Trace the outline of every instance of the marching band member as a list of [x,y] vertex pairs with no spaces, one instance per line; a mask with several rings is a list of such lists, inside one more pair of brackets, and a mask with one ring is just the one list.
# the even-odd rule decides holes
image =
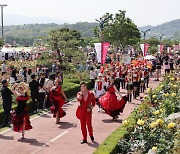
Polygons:
[[140,76],[141,74],[140,83],[140,89],[141,93],[144,93],[145,87],[145,71],[143,67],[141,67],[141,71]]
[[121,70],[121,78],[120,76],[121,81],[122,89],[125,89],[125,77],[127,73],[127,69],[126,65],[123,64]]
[[128,83],[126,85],[127,93],[128,101],[131,102],[132,101],[132,97],[133,85],[133,79],[132,72],[128,71],[128,73],[125,78],[125,82]]
[[138,80],[138,74],[136,70],[136,68],[134,68],[133,75],[133,87],[134,85],[133,94],[135,100],[137,96]]
[[115,79],[115,85],[118,91],[120,90],[120,71],[118,66],[116,66],[114,75]]
[[[98,79],[95,83],[95,97],[97,102],[98,102],[98,98],[103,95],[105,94],[105,87],[107,87],[107,83],[104,81],[102,77],[103,77],[103,74],[101,73],[98,74]],[[98,104],[99,107],[98,112],[100,112],[101,111],[101,107],[99,103]]]

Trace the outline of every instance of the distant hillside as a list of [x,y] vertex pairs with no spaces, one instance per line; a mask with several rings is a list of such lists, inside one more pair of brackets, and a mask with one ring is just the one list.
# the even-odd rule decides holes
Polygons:
[[[5,38],[6,42],[11,44],[15,41],[12,40],[14,40],[19,44],[32,45],[34,41],[34,39],[36,39],[43,36],[46,36],[51,30],[61,28],[67,28],[79,31],[83,37],[93,36],[93,30],[96,25],[97,27],[97,23],[79,22],[80,23],[72,24],[62,24],[60,25],[52,23],[50,24],[29,24],[13,26],[5,26],[4,29]],[[0,34],[1,36],[1,31]]]
[[144,30],[142,31],[149,29],[149,28],[151,29],[150,33],[147,34],[147,38],[155,36],[159,38],[160,35],[165,34],[164,40],[165,39],[170,39],[168,38],[173,37],[173,39],[179,39],[180,41],[180,19],[176,19],[178,20],[174,20],[157,26],[152,27],[154,26],[149,26],[139,27],[140,32],[141,31]]
[[[52,23],[53,24],[29,24],[13,26],[5,26],[4,29],[5,39],[7,43],[17,43],[23,45],[32,45],[34,41],[34,39],[36,39],[42,36],[46,36],[51,30],[65,27],[66,28],[77,30],[77,31],[81,32],[82,36],[85,37],[93,36],[93,31],[94,27],[98,25],[98,23],[78,22],[80,23],[72,24],[60,24],[60,25]],[[180,19],[176,20],[169,22],[156,26],[149,26],[139,27],[140,32],[141,31],[143,30],[144,31],[150,28],[151,29],[150,33],[148,33],[146,38],[148,38],[154,36],[158,37],[158,39],[160,35],[164,34],[166,35],[165,39],[170,39],[168,38],[173,37],[173,39],[179,39],[180,41]],[[0,37],[1,35],[1,30],[0,32]]]

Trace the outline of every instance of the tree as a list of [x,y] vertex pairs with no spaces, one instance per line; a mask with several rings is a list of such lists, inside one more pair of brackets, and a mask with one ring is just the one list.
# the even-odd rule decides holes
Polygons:
[[62,28],[62,29],[53,30],[49,33],[48,38],[47,44],[51,47],[51,50],[57,51],[58,57],[60,63],[61,65],[62,61],[61,53],[64,53],[68,55],[68,56],[72,56],[74,51],[77,49],[80,44],[81,40],[81,34],[78,32],[74,30],[70,30],[66,28]]
[[4,44],[1,38],[0,40],[0,48],[3,47]]
[[149,53],[153,55],[153,54],[157,53],[158,49],[158,47],[156,46],[150,46],[149,50],[148,51]]
[[158,39],[153,37],[152,37],[148,39],[147,38],[146,43],[147,43],[151,45],[152,46],[158,46],[160,43]]
[[129,45],[133,45],[137,44],[140,40],[140,33],[137,27],[132,21],[131,19],[126,17],[125,15],[126,11],[123,11],[119,10],[119,11],[117,14],[116,13],[114,18],[112,14],[107,13],[102,17],[99,19],[99,23],[100,29],[95,28],[94,31],[95,36],[102,37],[101,41],[107,41],[116,46],[117,47],[122,46],[120,47],[124,48]]

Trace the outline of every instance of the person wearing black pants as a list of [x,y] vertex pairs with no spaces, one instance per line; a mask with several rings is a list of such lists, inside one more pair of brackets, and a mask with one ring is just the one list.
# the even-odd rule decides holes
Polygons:
[[10,114],[10,112],[12,108],[12,97],[13,93],[11,91],[8,87],[8,83],[7,80],[2,80],[3,88],[2,86],[1,92],[3,103],[4,116],[4,120],[3,127],[6,127],[8,125]]
[[39,84],[40,88],[39,89],[39,96],[40,98],[39,107],[40,111],[42,109],[44,109],[45,105],[46,90],[45,81],[46,80],[45,77],[45,73],[41,73],[41,76],[39,80]]
[[121,79],[120,77],[121,81],[122,89],[125,89],[125,78],[127,74],[127,70],[126,65],[123,65],[121,71]]
[[95,84],[96,74],[93,67],[91,67],[90,73],[91,87],[92,88],[94,88]]
[[39,83],[36,79],[36,75],[34,74],[31,75],[32,80],[29,84],[30,89],[31,93],[32,104],[33,112],[37,113],[38,105],[40,103],[39,92]]

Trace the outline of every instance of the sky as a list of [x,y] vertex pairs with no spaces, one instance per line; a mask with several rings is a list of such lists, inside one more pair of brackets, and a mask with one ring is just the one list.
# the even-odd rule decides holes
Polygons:
[[107,12],[114,14],[118,12],[118,10],[126,10],[126,16],[132,19],[137,26],[141,26],[150,25],[154,26],[176,19],[180,19],[180,0],[0,0],[0,4],[7,4],[8,6],[4,8],[4,15],[20,15],[34,17],[48,17],[65,21],[70,23],[74,23],[82,21],[93,22],[98,19],[102,16]]

